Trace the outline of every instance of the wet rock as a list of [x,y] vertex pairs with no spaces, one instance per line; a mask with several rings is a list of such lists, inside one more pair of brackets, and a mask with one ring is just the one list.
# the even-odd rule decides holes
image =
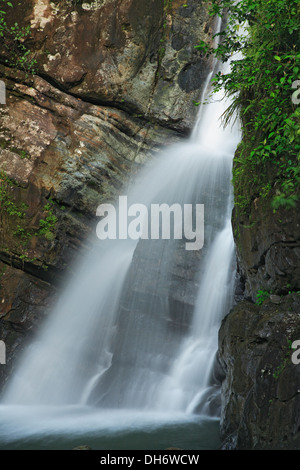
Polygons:
[[293,341],[300,338],[300,297],[295,293],[282,298],[282,302],[278,305],[266,300],[261,307],[246,301],[239,303],[224,320],[220,329],[219,342],[220,361],[226,374],[222,384],[221,434],[224,449],[299,449],[300,443],[300,418],[299,414],[300,404],[300,370],[299,365],[293,364],[291,345]]
[[[207,6],[196,0],[191,0],[187,9],[177,0],[170,2],[133,0],[96,2],[51,2],[47,0],[28,1],[7,9],[7,24],[31,25],[30,37],[24,37],[24,44],[37,61],[35,76],[0,64],[0,75],[6,86],[6,105],[0,108],[0,167],[10,181],[1,181],[20,216],[17,220],[1,207],[0,248],[0,260],[16,273],[16,280],[23,271],[22,283],[32,285],[34,279],[50,287],[58,284],[72,272],[74,260],[80,248],[86,247],[97,222],[95,215],[99,203],[114,201],[149,158],[155,158],[161,148],[177,141],[189,132],[194,123],[198,108],[193,105],[193,100],[199,100],[209,64],[194,47],[202,39],[211,39],[215,21],[207,14]],[[22,324],[22,331],[39,319],[22,323],[28,312],[28,305],[20,301],[21,290],[9,286],[11,299],[4,298],[3,308],[8,315],[12,304],[19,303],[19,308],[14,311],[14,322],[9,323],[6,316],[2,318],[3,335],[15,350],[22,342],[23,335],[17,337],[13,325]],[[179,285],[187,272],[179,259],[178,276],[173,278],[179,294],[172,299],[174,316],[172,323],[176,324],[178,313],[183,307],[188,317],[191,307],[186,297],[182,298]],[[0,46],[4,64],[8,49]],[[41,223],[48,229],[40,233]]]
[[79,446],[78,446],[72,449],[73,450],[91,450],[93,449],[86,445],[81,445]]
[[[0,166],[11,182],[0,181],[20,216],[11,215],[1,207],[0,248],[0,260],[15,269],[16,274],[23,271],[28,275],[52,285],[59,285],[65,276],[72,271],[72,264],[80,248],[86,246],[88,238],[96,225],[96,209],[102,202],[113,201],[146,160],[154,156],[164,143],[178,141],[178,135],[173,131],[162,128],[155,128],[148,122],[138,120],[117,109],[97,106],[80,100],[60,91],[39,77],[34,77],[20,87],[10,79],[12,71],[2,66],[2,72],[6,75],[8,92],[7,105],[0,110],[0,141],[4,143],[0,149]],[[19,302],[20,289],[12,289],[9,294],[16,297],[10,301],[5,297],[3,307],[9,310],[12,302]],[[11,328],[5,328],[4,336],[8,342],[18,341]],[[48,231],[40,234],[41,222],[50,217]],[[26,316],[27,305],[22,303],[14,315]],[[7,366],[3,371],[3,375],[10,370]],[[24,216],[20,210],[24,206]],[[27,101],[29,95],[32,99]]]
[[16,269],[0,262],[0,339],[6,343],[6,365],[0,367],[0,383],[4,384],[10,373],[14,370],[16,359],[27,344],[33,337],[37,330],[37,325],[42,321],[55,298],[55,291],[49,284],[25,273],[24,271]]
[[275,304],[280,304],[281,302],[281,297],[276,295],[270,295],[270,301]]
[[279,208],[274,215],[271,205],[271,199],[274,192],[270,192],[269,198],[257,197],[247,213],[241,214],[235,208],[233,216],[233,224],[239,267],[239,273],[245,284],[244,297],[256,301],[256,295],[259,290],[267,291],[274,295],[285,295],[291,292],[300,290],[300,228],[299,209]]

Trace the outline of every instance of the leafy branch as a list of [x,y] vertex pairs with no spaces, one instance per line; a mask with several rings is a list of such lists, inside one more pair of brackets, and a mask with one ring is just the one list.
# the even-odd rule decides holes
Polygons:
[[231,70],[228,74],[217,73],[213,80],[214,92],[224,89],[226,96],[230,98],[231,104],[223,115],[224,125],[228,125],[233,118],[239,116],[242,122],[243,140],[239,147],[234,166],[233,179],[238,206],[244,211],[250,203],[252,194],[260,195],[261,188],[266,188],[272,178],[272,186],[275,193],[272,200],[272,206],[275,211],[280,207],[294,208],[299,198],[299,133],[300,109],[292,101],[292,85],[299,77],[300,63],[300,55],[297,49],[300,28],[299,19],[300,7],[297,0],[241,0],[237,3],[232,0],[211,0],[210,14],[222,16],[226,13],[228,20],[224,30],[214,35],[220,40],[216,50],[203,41],[195,47],[205,55],[215,54],[218,59],[225,62],[231,59]]

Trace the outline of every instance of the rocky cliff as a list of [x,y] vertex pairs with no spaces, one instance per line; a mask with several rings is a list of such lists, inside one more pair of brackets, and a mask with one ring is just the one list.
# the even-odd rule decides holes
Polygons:
[[[98,0],[85,2],[80,0],[29,0],[21,3],[11,0],[13,7],[7,7],[6,21],[9,28],[18,23],[18,44],[10,37],[2,38],[0,44],[0,73],[6,88],[6,103],[0,106],[0,337],[7,345],[7,367],[0,367],[0,386],[6,380],[26,339],[35,332],[54,300],[61,281],[72,269],[72,263],[80,248],[88,243],[88,235],[93,230],[96,208],[103,201],[113,200],[148,159],[153,158],[162,147],[187,136],[194,122],[197,110],[192,101],[198,101],[210,63],[193,46],[211,38],[214,22],[208,15],[206,7],[200,0]],[[291,362],[291,343],[299,338],[299,211],[280,209],[273,214],[269,198],[253,193],[248,211],[241,215],[235,211],[233,221],[239,269],[238,303],[223,322],[220,331],[217,375],[222,385],[221,435],[224,449],[299,449],[299,367]],[[173,326],[176,330],[178,309],[189,317],[191,306],[180,290],[190,275],[180,255],[174,266]],[[17,54],[17,65],[11,60]]]
[[219,337],[219,354],[225,377],[222,384],[222,401],[221,434],[223,441],[222,449],[254,450],[269,449],[278,450],[299,449],[300,443],[300,366],[292,362],[293,349],[291,347],[294,341],[300,339],[300,324],[299,319],[300,297],[295,293],[281,298],[280,303],[274,303],[269,299],[265,301],[261,307],[248,301],[240,302],[224,320],[221,327]]
[[269,165],[269,181],[272,188],[268,195],[257,194],[254,188],[250,198],[251,202],[246,211],[239,211],[237,206],[233,213],[233,226],[238,261],[239,279],[237,294],[237,304],[232,311],[224,320],[220,329],[219,344],[219,355],[224,374],[222,385],[221,434],[224,449],[300,449],[300,366],[292,362],[292,343],[300,338],[300,231],[299,208],[291,208],[281,207],[275,211],[270,203],[276,192],[276,180],[274,176],[274,169]]
[[0,46],[0,75],[6,86],[6,104],[0,105],[0,287],[0,336],[7,344],[7,366],[0,369],[0,383],[4,380],[14,363],[13,359],[23,344],[24,338],[31,334],[55,298],[56,287],[72,268],[72,262],[80,247],[86,244],[93,226],[97,206],[104,201],[112,201],[144,163],[165,145],[174,142],[188,134],[194,122],[197,110],[192,101],[199,100],[210,62],[193,47],[202,39],[209,40],[215,25],[202,2],[191,0],[187,3],[179,0],[129,0],[65,1],[30,0],[20,3],[12,0],[13,7],[6,6],[6,22],[10,32],[17,22],[17,47],[14,36],[3,37]]

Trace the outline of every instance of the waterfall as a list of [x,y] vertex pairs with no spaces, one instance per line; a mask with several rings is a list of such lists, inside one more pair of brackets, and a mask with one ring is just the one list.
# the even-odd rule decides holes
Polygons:
[[[127,409],[214,414],[212,403],[218,394],[218,389],[211,379],[211,373],[217,347],[217,333],[222,319],[232,304],[235,271],[233,238],[231,228],[231,214],[233,203],[231,180],[233,155],[240,138],[239,127],[222,129],[219,118],[228,105],[220,93],[208,104],[201,106],[198,121],[190,138],[167,148],[146,165],[127,192],[128,204],[142,204],[149,209],[154,204],[178,204],[182,207],[187,204],[204,204],[204,247],[198,251],[185,250],[185,239],[133,239],[99,240],[94,233],[90,249],[83,253],[73,268],[74,273],[52,311],[48,316],[35,340],[28,346],[6,388],[1,406],[77,406],[97,407],[104,410]],[[210,77],[202,95],[208,94]]]
[[[219,119],[229,104],[227,100],[223,99],[223,91],[215,94],[212,102],[201,110],[192,137],[201,147],[201,159],[213,158],[209,163],[210,167],[211,185],[209,191],[214,201],[208,211],[212,211],[219,222],[219,227],[213,226],[211,230],[212,235],[211,239],[206,239],[207,256],[202,260],[199,275],[199,286],[192,323],[189,334],[183,341],[169,373],[160,386],[156,404],[161,408],[172,410],[181,409],[187,412],[198,412],[210,414],[218,414],[220,407],[219,398],[220,392],[218,384],[214,383],[211,376],[218,344],[218,331],[222,318],[228,313],[233,302],[235,267],[234,244],[231,223],[231,216],[233,205],[233,198],[230,179],[233,155],[240,138],[240,132],[238,124],[228,130],[218,126]],[[217,161],[217,173],[212,165]],[[208,217],[206,229],[209,230],[210,221]],[[227,73],[230,63],[222,70]],[[218,171],[222,172],[222,179],[218,180],[219,176]],[[203,178],[200,184],[203,189],[205,185]],[[219,197],[224,199],[216,203]],[[202,200],[206,197],[202,194]]]

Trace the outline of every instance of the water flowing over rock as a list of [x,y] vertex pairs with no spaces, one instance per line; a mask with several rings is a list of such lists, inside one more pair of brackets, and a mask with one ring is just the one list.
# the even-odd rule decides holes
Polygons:
[[[116,240],[97,240],[95,232],[91,235],[88,247],[82,251],[70,277],[47,319],[20,359],[17,371],[5,387],[1,411],[6,419],[11,410],[21,408],[25,414],[32,408],[35,419],[43,421],[51,408],[55,414],[69,414],[70,407],[82,407],[90,424],[90,414],[85,407],[101,407],[104,414],[109,410],[127,410],[159,412],[168,417],[170,412],[189,416],[198,411],[205,420],[219,412],[219,383],[214,380],[217,376],[212,370],[217,346],[217,332],[221,319],[232,305],[235,274],[234,249],[231,223],[232,199],[231,182],[232,159],[240,136],[239,127],[222,129],[218,119],[228,104],[221,93],[204,109],[200,109],[199,120],[191,137],[175,145],[171,145],[143,169],[129,185],[123,187],[131,203],[141,203],[152,210],[154,204],[185,207],[200,204],[204,205],[204,245],[202,253],[191,253],[202,248],[203,244],[191,250],[187,249],[187,240],[191,240],[192,220],[183,235],[178,236],[178,221],[175,216],[170,228],[177,236],[150,240],[122,237]],[[207,95],[211,73],[207,72],[201,100]],[[189,270],[189,279],[182,283],[182,272]],[[97,105],[88,103],[90,115]],[[65,101],[65,92],[59,91],[59,97]],[[14,419],[23,419],[13,411]]]
[[[299,449],[299,412],[300,368],[291,361],[291,343],[299,339],[299,271],[300,245],[298,208],[273,212],[269,201],[276,191],[276,185],[267,197],[252,194],[250,206],[244,214],[233,213],[233,230],[238,264],[236,273],[230,214],[233,202],[230,190],[231,164],[237,136],[217,131],[216,120],[223,110],[208,106],[203,124],[202,108],[195,126],[197,106],[215,64],[193,47],[202,40],[210,41],[218,23],[208,15],[206,4],[201,1],[125,0],[66,1],[35,0],[22,2],[7,11],[7,24],[31,25],[31,35],[22,39],[36,63],[34,74],[9,66],[10,50],[0,45],[0,73],[6,87],[6,105],[0,105],[0,171],[2,196],[13,205],[11,214],[0,205],[0,337],[7,345],[7,365],[0,368],[0,384],[4,399],[0,407],[2,439],[32,436],[32,428],[43,434],[46,424],[70,432],[77,426],[98,426],[99,420],[118,429],[129,425],[123,408],[150,411],[138,419],[144,423],[160,421],[155,412],[170,413],[167,419],[182,420],[176,413],[221,417],[222,449]],[[96,207],[102,202],[112,202],[129,188],[144,171],[149,172],[139,187],[147,205],[161,193],[171,202],[186,201],[205,203],[205,246],[200,252],[185,251],[184,239],[167,246],[165,241],[134,240],[111,247],[94,243]],[[234,281],[236,281],[235,306],[222,322],[217,352],[217,336],[220,322],[233,304]],[[65,414],[49,405],[80,406],[78,413],[68,407]],[[267,296],[262,305],[255,304],[258,291]],[[113,407],[116,413],[100,414],[101,408]],[[162,149],[171,148],[169,156]],[[151,161],[156,169],[151,174]]]
[[[215,389],[211,390],[210,372],[217,346],[217,329],[221,319],[228,310],[232,302],[233,282],[235,277],[231,223],[232,198],[230,180],[233,154],[239,139],[239,130],[221,130],[217,119],[226,104],[216,99],[201,117],[204,137],[198,142],[193,138],[171,147],[160,155],[160,159],[147,165],[128,191],[128,202],[142,203],[149,208],[154,203],[174,205],[203,204],[206,209],[204,217],[204,230],[205,248],[201,254],[195,252],[196,263],[189,264],[194,251],[182,250],[182,235],[178,239],[154,240],[141,240],[123,239],[98,241],[94,234],[90,247],[79,260],[73,275],[35,341],[30,344],[5,392],[4,404],[60,406],[74,404],[98,404],[104,408],[167,410],[169,405],[174,411],[191,412],[198,408],[205,415],[208,411],[206,405],[211,392],[215,398]],[[179,258],[186,269],[194,266],[195,272],[190,272],[190,283],[180,285],[180,293],[176,290],[176,274],[180,271]],[[176,295],[184,307],[185,298],[195,299],[195,307],[188,313],[182,308],[174,311]],[[222,142],[221,135],[226,137],[220,148],[212,148],[211,136]],[[184,247],[188,236],[185,232]]]
[[[0,167],[15,184],[9,191],[17,207],[24,203],[27,207],[25,219],[20,221],[20,227],[27,238],[26,248],[20,247],[20,239],[14,235],[16,223],[1,210],[0,259],[18,272],[24,271],[30,285],[32,276],[45,282],[44,295],[53,301],[55,290],[71,267],[79,248],[87,244],[92,230],[96,208],[101,202],[114,200],[139,169],[165,145],[177,142],[193,125],[198,108],[193,105],[193,100],[198,101],[211,63],[193,48],[202,39],[210,39],[216,22],[209,17],[205,6],[195,0],[190,1],[187,8],[177,1],[169,5],[159,0],[144,2],[129,0],[119,2],[85,2],[37,0],[7,9],[7,24],[17,21],[20,26],[31,24],[30,38],[25,38],[25,44],[37,62],[35,76],[2,65],[8,57],[6,48],[1,49],[2,63],[0,67],[1,76],[6,86],[6,105],[0,108]],[[0,334],[7,336],[11,300],[2,288]],[[48,217],[49,200],[51,207],[50,212],[58,219],[46,236],[37,236],[41,221]],[[35,302],[29,301],[35,314],[26,324],[28,333],[42,316]],[[22,340],[8,350],[9,364],[12,353],[22,346]],[[10,366],[3,373],[3,378],[9,374]]]

